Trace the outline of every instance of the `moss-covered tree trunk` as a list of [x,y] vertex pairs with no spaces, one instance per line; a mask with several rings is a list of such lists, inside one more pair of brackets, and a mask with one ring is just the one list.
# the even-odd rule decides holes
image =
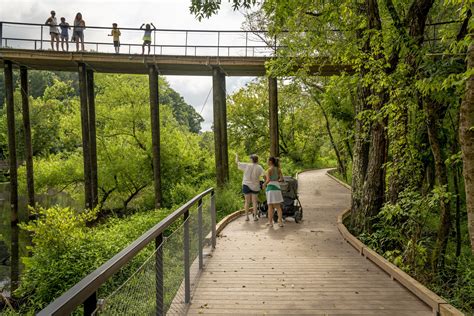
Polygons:
[[[463,163],[463,171],[466,195],[466,205],[468,217],[468,227],[471,244],[471,249],[474,254],[474,76],[471,74],[466,83],[466,88],[465,93],[460,110],[460,129],[459,136],[461,144]],[[468,71],[472,71],[474,64],[474,44],[471,43],[468,50],[467,57]]]

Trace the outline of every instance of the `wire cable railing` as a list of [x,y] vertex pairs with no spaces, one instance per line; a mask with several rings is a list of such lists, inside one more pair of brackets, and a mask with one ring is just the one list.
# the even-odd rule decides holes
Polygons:
[[[211,188],[194,197],[149,230],[112,258],[83,279],[37,314],[41,315],[65,315],[73,313],[83,305],[83,315],[179,315],[185,313],[191,299],[191,294],[205,262],[206,254],[210,254],[216,243],[216,215],[214,190]],[[171,234],[165,235],[168,230],[172,230]]]

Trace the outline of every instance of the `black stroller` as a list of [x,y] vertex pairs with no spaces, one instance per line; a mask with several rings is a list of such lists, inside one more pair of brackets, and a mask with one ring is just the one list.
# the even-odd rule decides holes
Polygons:
[[[300,202],[298,196],[298,183],[296,179],[290,176],[284,176],[284,182],[280,183],[282,194],[284,200],[282,204],[282,214],[284,220],[287,217],[293,217],[296,223],[300,222],[303,217],[303,210]],[[265,195],[259,194],[258,205],[260,217],[268,217],[268,206],[266,200]],[[277,212],[275,210],[274,215],[274,222],[277,222],[278,218]]]

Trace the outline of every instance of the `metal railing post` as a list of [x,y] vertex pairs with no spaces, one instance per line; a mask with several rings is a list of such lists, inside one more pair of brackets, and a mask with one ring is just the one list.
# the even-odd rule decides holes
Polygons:
[[220,49],[220,33],[218,30],[218,34],[217,49],[217,57],[219,57]]
[[248,32],[245,32],[246,36],[245,41],[245,55],[247,58],[248,44]]
[[186,31],[185,34],[185,56],[187,56],[187,52],[188,36],[188,31]]
[[156,304],[156,316],[160,316],[164,315],[164,286],[163,263],[163,250],[162,246],[163,240],[163,234],[159,234],[155,239],[155,247],[156,251],[155,256],[155,268],[156,290],[156,294],[155,298]]
[[97,292],[95,292],[84,301],[84,316],[89,316],[93,314],[97,307]]
[[40,42],[40,50],[44,49],[43,48],[43,25],[41,25],[41,29]]
[[0,48],[2,47],[3,37],[3,22],[0,22]]
[[211,244],[213,249],[217,248],[216,247],[216,216],[215,197],[215,192],[214,190],[211,194],[210,208],[211,216],[211,223],[212,231]]
[[203,227],[202,208],[202,199],[198,201],[198,242],[199,262],[199,270],[203,270]]
[[189,214],[189,210],[186,210],[184,214],[184,219],[183,217],[184,223],[184,264],[185,298],[185,302],[186,304],[190,303],[190,247],[189,224],[189,220],[188,222]]

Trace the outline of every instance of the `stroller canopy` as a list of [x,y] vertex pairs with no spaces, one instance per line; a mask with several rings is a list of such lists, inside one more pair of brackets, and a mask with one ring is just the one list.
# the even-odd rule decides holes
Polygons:
[[284,176],[284,183],[281,184],[281,188],[283,197],[293,199],[291,200],[297,199],[298,191],[298,183],[296,179],[290,176]]

